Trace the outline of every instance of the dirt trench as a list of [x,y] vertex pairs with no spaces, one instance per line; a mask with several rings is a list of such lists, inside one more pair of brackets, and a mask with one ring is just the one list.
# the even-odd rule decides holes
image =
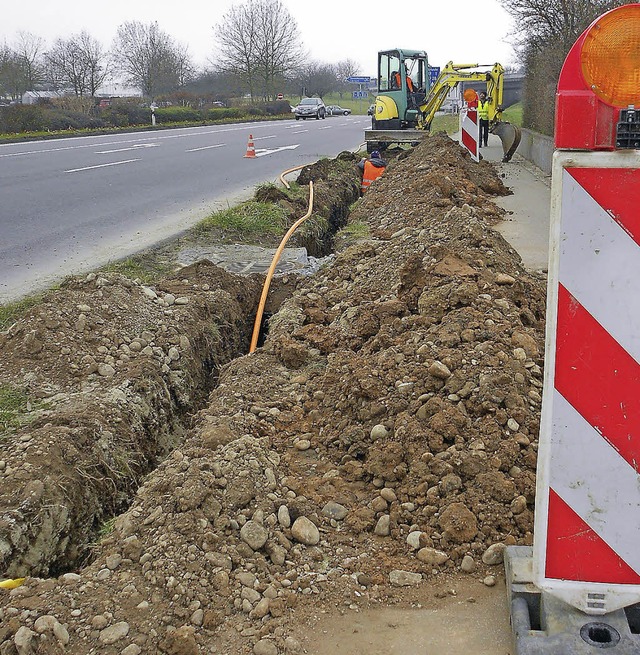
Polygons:
[[242,353],[249,335],[248,317],[261,293],[259,280],[240,281],[205,262],[182,270],[177,277],[166,279],[154,289],[116,276],[91,276],[66,282],[59,291],[48,292],[45,300],[0,336],[0,374],[4,384],[25,389],[37,409],[26,427],[5,439],[0,467],[3,482],[0,488],[0,568],[7,577],[49,574],[73,569],[90,555],[90,547],[104,522],[127,508],[140,481],[180,442],[188,427],[190,414],[204,402],[222,364]]
[[[360,230],[337,235],[335,260],[312,277],[297,281],[297,289],[271,318],[264,346],[255,353],[238,357],[219,367],[218,383],[179,445],[144,480],[129,508],[95,547],[90,565],[48,580],[32,577],[13,591],[0,593],[0,653],[94,653],[195,655],[214,652],[265,655],[304,652],[299,636],[311,628],[318,612],[398,603],[428,592],[432,581],[463,574],[491,583],[498,573],[505,544],[531,544],[542,369],[545,281],[526,272],[514,250],[490,227],[502,216],[490,196],[508,193],[489,163],[474,164],[446,135],[436,135],[392,160],[386,172],[354,206],[348,220]],[[204,278],[184,285],[163,313],[181,298],[180,309],[197,306],[212,287]],[[10,481],[25,496],[28,475],[18,476],[21,444],[30,444],[33,427],[11,445]],[[168,341],[162,350],[168,376],[176,359]],[[171,334],[174,341],[191,333],[185,318]],[[23,347],[36,325],[8,338]],[[237,292],[253,296],[254,288],[243,279]],[[47,479],[43,463],[31,478]],[[66,463],[85,451],[80,442]],[[111,416],[104,394],[97,403]],[[76,393],[89,389],[86,379]],[[139,336],[146,321],[132,332]]]
[[[226,272],[206,261],[181,269],[152,288],[123,277],[97,274],[65,281],[60,290],[49,292],[40,304],[0,335],[0,377],[3,385],[24,390],[35,408],[27,425],[15,435],[5,436],[0,464],[0,570],[4,576],[54,575],[75,569],[90,560],[94,543],[111,519],[128,507],[142,479],[181,442],[195,412],[202,407],[216,382],[220,366],[247,352],[263,281],[262,276],[241,277]],[[305,181],[316,179],[316,229],[302,238],[320,254],[326,251],[338,226],[345,224],[349,205],[357,196],[356,175],[332,184],[328,193],[326,180],[336,166],[324,160],[302,172]],[[294,286],[275,280],[265,314],[270,316]],[[294,220],[296,211],[304,213],[301,201],[286,207]],[[276,193],[278,201],[287,202],[285,194]]]

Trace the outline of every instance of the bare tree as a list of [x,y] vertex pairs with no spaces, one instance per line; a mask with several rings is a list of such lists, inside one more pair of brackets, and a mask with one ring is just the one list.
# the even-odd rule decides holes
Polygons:
[[276,84],[281,84],[282,80],[294,70],[303,54],[298,28],[296,22],[279,0],[260,0],[254,3],[257,12],[259,41],[258,77],[262,87],[261,92],[265,98],[274,97],[276,92]]
[[44,43],[41,38],[26,32],[20,32],[13,46],[5,45],[0,48],[0,94],[9,95],[14,100],[20,99],[25,92],[33,89],[43,82],[45,69],[42,53]]
[[78,45],[79,51],[83,58],[85,64],[88,94],[94,97],[98,90],[103,84],[110,73],[108,53],[104,49],[101,43],[84,31],[78,35]]
[[336,75],[338,79],[343,81],[347,79],[348,77],[360,75],[360,65],[353,60],[349,59],[345,59],[340,61],[335,64],[335,69]]
[[5,96],[9,96],[13,100],[18,99],[27,88],[24,88],[22,71],[17,53],[5,44],[0,50],[0,95]]
[[291,16],[280,0],[249,0],[244,4],[232,6],[220,23],[214,29],[217,38],[220,55],[215,67],[219,70],[233,74],[241,78],[248,88],[252,98],[260,95],[265,98],[274,97],[278,90],[297,67],[304,54],[296,21]]
[[344,92],[352,90],[351,84],[346,80],[350,77],[360,75],[360,66],[354,61],[350,59],[345,59],[335,64],[335,73],[339,84],[338,89],[341,99]]
[[515,31],[514,42],[524,61],[526,75],[523,98],[523,122],[525,126],[552,135],[554,126],[554,94],[563,63],[572,45],[588,25],[605,11],[624,4],[630,4],[633,0],[504,0],[503,5],[508,13],[514,18]]
[[322,97],[340,87],[340,81],[337,76],[336,69],[334,65],[318,62],[311,62],[304,67],[299,79],[299,84],[302,95],[314,95]]
[[515,20],[516,32],[521,43],[542,47],[551,42],[555,43],[568,52],[571,46],[588,25],[601,14],[617,6],[631,2],[636,0],[507,0],[503,3],[506,10]]
[[97,90],[103,83],[108,73],[107,56],[100,43],[84,31],[67,39],[58,39],[46,55],[48,76],[55,88],[72,88],[76,96],[94,96]]
[[252,99],[255,95],[255,79],[257,75],[256,66],[258,55],[257,23],[248,5],[240,5],[231,7],[218,26],[214,28],[218,40],[219,56],[218,60],[211,62],[214,68],[222,72],[231,74],[241,79],[247,87]]
[[228,102],[231,98],[240,97],[245,91],[241,80],[237,77],[231,74],[213,71],[205,71],[198,76],[186,85],[185,89],[195,95],[208,101],[219,101]]
[[131,20],[119,26],[112,50],[115,66],[126,78],[128,82],[139,88],[146,97],[152,98],[161,93],[166,93],[176,90],[186,83],[193,74],[194,69],[186,47],[176,43],[169,34],[163,32],[155,22],[146,24]]
[[43,81],[44,64],[43,60],[44,40],[40,37],[28,32],[19,32],[14,48],[21,66],[24,85],[26,90],[32,90]]

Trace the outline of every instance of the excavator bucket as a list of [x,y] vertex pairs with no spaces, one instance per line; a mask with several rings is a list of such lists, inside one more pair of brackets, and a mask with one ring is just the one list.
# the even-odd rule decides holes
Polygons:
[[491,132],[499,137],[502,143],[503,151],[504,155],[502,161],[506,162],[510,161],[520,142],[521,138],[521,132],[519,127],[507,122],[501,121],[494,124],[491,129]]

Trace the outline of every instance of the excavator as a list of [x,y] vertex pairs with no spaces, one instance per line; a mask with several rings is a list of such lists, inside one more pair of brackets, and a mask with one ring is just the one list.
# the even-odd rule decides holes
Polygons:
[[417,143],[429,132],[434,115],[442,106],[450,91],[462,82],[477,82],[486,86],[489,108],[490,131],[501,139],[503,150],[503,161],[509,162],[521,140],[520,128],[501,119],[503,95],[504,69],[498,62],[490,66],[447,63],[434,82],[430,84],[428,59],[426,51],[395,49],[378,52],[378,92],[372,117],[372,130],[365,130],[365,139],[368,152],[384,149],[392,143]]

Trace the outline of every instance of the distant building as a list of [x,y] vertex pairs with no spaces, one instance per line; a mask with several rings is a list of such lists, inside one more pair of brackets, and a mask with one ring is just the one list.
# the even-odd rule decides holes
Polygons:
[[96,96],[101,97],[142,97],[140,90],[134,87],[127,86],[119,83],[110,82],[103,85],[97,90]]
[[62,91],[49,91],[39,90],[37,91],[29,91],[25,92],[22,96],[21,103],[27,105],[31,105],[36,104],[39,100],[47,98],[49,99],[62,97],[67,94]]

